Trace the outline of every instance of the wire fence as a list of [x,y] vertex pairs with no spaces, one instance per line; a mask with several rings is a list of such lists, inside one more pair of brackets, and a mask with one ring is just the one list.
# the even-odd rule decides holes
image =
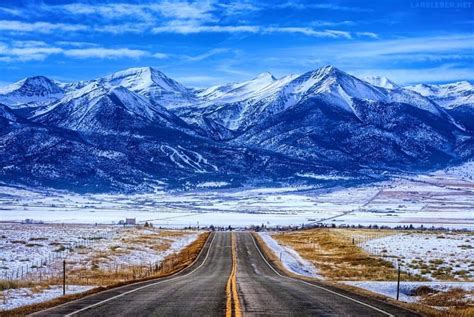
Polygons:
[[53,267],[54,265],[59,263],[63,260],[66,259],[69,254],[79,249],[92,247],[99,241],[112,238],[115,232],[103,232],[92,237],[86,238],[84,237],[79,240],[63,242],[54,242],[57,248],[48,254],[44,256],[32,260],[25,261],[25,264],[17,265],[12,269],[6,269],[2,260],[2,266],[4,269],[0,271],[0,278],[3,280],[21,280],[39,277],[41,280],[43,276],[47,276],[49,272]]

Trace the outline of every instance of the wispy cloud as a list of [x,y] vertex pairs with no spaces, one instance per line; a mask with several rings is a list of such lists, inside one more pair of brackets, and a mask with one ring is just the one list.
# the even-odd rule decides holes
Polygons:
[[295,1],[293,0],[277,5],[277,7],[284,8],[289,8],[302,10],[309,9],[317,9],[337,11],[341,11],[364,12],[370,12],[374,10],[367,8],[363,8],[356,6],[345,6],[334,3],[329,2],[325,3],[319,3]]
[[154,15],[143,5],[120,3],[98,4],[94,5],[85,3],[69,3],[71,4],[55,5],[48,5],[44,4],[39,8],[44,11],[55,12],[62,12],[71,15],[78,16],[93,16],[104,19],[110,20],[127,17],[135,18],[141,20],[154,20]]
[[42,33],[51,33],[55,31],[65,31],[63,32],[72,31],[82,31],[90,29],[86,25],[76,24],[53,23],[45,22],[35,22],[31,23],[14,20],[0,20],[0,30],[5,31],[11,31],[21,33],[29,32]]
[[319,20],[315,20],[310,23],[311,26],[319,27],[323,27],[344,26],[352,26],[358,23],[355,22],[353,21],[344,20],[346,21],[331,21]]
[[113,49],[105,48],[84,48],[80,49],[74,49],[64,50],[63,53],[66,56],[77,58],[100,58],[104,59],[125,58],[137,58],[149,55],[148,51],[130,49],[126,48]]
[[203,88],[208,87],[211,85],[213,85],[226,82],[226,78],[222,77],[212,76],[208,76],[197,75],[193,76],[180,76],[176,78],[182,83],[196,88]]
[[[308,25],[271,25],[244,23],[240,20],[223,23],[226,17],[233,17],[261,10],[266,6],[257,2],[245,1],[233,1],[225,3],[204,0],[191,2],[182,1],[143,2],[138,4],[118,3],[95,4],[78,3],[55,5],[42,4],[37,8],[40,12],[56,13],[63,13],[67,17],[76,17],[87,16],[87,19],[80,19],[83,23],[26,22],[19,20],[0,20],[0,30],[25,33],[86,32],[117,34],[152,32],[154,34],[166,33],[171,34],[226,33],[272,34],[276,33],[299,34],[312,37],[341,38],[352,39],[351,33],[343,30],[319,29],[321,27],[330,27],[354,25],[353,21],[341,21],[337,22],[323,21],[314,21]],[[320,7],[335,7],[331,5],[321,4]],[[304,4],[292,3],[295,7],[299,7]]]
[[36,45],[22,46],[24,45],[16,46],[9,46],[0,43],[0,60],[5,62],[24,61],[36,61],[43,60],[50,55],[62,53],[63,49],[56,47],[49,47],[42,45]]
[[333,30],[324,30],[320,31],[305,27],[268,27],[262,29],[263,33],[294,33],[303,34],[309,36],[320,37],[341,38],[339,37],[350,39],[352,38],[349,32]]
[[203,60],[216,55],[228,52],[231,50],[227,48],[217,48],[215,49],[210,50],[207,52],[194,56],[184,56],[184,57],[186,60],[194,62]]
[[[71,42],[64,42],[61,44],[67,44],[62,46],[49,45],[43,42],[35,41],[29,41],[19,42],[17,41],[10,44],[0,43],[0,61],[7,62],[24,61],[38,61],[43,60],[52,55],[61,55],[72,58],[83,59],[91,58],[102,59],[107,59],[130,58],[137,59],[143,57],[147,57],[161,59],[167,58],[168,55],[158,52],[154,53],[144,50],[125,48],[108,48],[96,46],[94,47],[82,47],[78,46],[71,48]],[[60,44],[58,41],[56,44]]]
[[164,53],[157,52],[153,54],[152,55],[152,56],[158,59],[164,59],[169,58],[169,55]]
[[0,13],[3,13],[8,14],[14,16],[21,16],[23,12],[22,10],[9,8],[4,7],[0,7]]
[[359,37],[367,37],[375,39],[378,39],[379,37],[379,35],[375,33],[371,32],[356,32],[355,34]]
[[318,30],[308,27],[282,27],[250,25],[216,26],[218,25],[210,26],[193,25],[191,24],[188,25],[184,24],[182,25],[171,25],[156,27],[152,29],[152,33],[172,33],[185,34],[208,33],[253,33],[266,34],[279,33],[300,34],[313,37],[334,38],[342,38],[351,39],[352,37],[350,32],[335,30]]
[[257,33],[261,29],[257,26],[253,26],[239,25],[234,26],[206,25],[197,25],[190,23],[192,24],[172,24],[164,26],[154,27],[151,31],[156,34],[161,33],[170,33],[185,34],[208,33]]

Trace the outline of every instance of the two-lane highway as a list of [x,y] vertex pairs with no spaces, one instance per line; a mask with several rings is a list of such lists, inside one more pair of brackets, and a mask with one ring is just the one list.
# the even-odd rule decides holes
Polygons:
[[231,233],[218,232],[210,238],[194,265],[175,276],[127,286],[93,295],[35,314],[37,316],[208,316],[235,316],[240,308],[243,315],[292,316],[417,316],[400,308],[375,300],[336,289],[329,288],[316,282],[312,283],[288,277],[277,271],[266,261],[251,234],[247,232]]

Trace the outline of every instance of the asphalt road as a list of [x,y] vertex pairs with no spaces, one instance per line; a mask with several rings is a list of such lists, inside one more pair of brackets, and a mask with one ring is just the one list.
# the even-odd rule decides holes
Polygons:
[[[232,246],[230,233],[216,233],[207,243],[200,257],[193,266],[172,277],[127,286],[93,295],[35,314],[35,316],[62,316],[66,315],[77,316],[222,316],[226,314],[226,284],[232,271]],[[241,310],[244,315],[275,316],[417,316],[400,308],[378,301],[336,289],[332,289],[317,283],[312,284],[285,276],[271,267],[259,251],[250,233],[235,233],[237,262],[237,290]]]

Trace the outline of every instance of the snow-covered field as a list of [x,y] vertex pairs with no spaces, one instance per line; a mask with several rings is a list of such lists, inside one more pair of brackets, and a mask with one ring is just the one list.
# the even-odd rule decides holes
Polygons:
[[397,259],[404,271],[423,276],[425,278],[436,280],[450,278],[454,278],[459,280],[474,279],[474,234],[470,233],[403,233],[370,240],[360,246],[370,253],[381,254],[386,259],[397,265]]
[[[39,303],[51,300],[55,298],[63,296],[63,291],[62,286],[49,286],[51,287],[36,289],[26,288],[14,289],[2,292],[4,297],[0,302],[0,312],[3,310],[8,310],[23,306],[28,305]],[[68,285],[66,289],[66,293],[67,295],[85,292],[86,291],[91,289],[94,287],[90,286]]]
[[[121,274],[142,267],[148,268],[159,264],[169,255],[177,252],[191,243],[198,237],[198,233],[194,231],[177,231],[138,227],[126,227],[114,225],[60,224],[36,224],[0,223],[0,280],[9,280],[18,281],[20,288],[7,289],[0,293],[0,311],[17,307],[22,305],[31,304],[62,296],[62,290],[55,286],[55,279],[61,276],[63,259],[67,262],[68,280],[84,280],[89,286],[78,286],[70,285],[67,293],[81,292],[103,284],[93,275],[89,276],[83,272],[112,273]],[[107,284],[112,278],[102,280]]]
[[467,176],[472,174],[469,163],[462,168],[446,170],[427,175],[399,178],[395,180],[349,188],[318,189],[309,186],[298,187],[246,189],[218,189],[219,182],[203,184],[203,190],[171,193],[159,191],[154,193],[130,195],[87,194],[81,195],[51,190],[38,190],[0,185],[0,221],[19,221],[30,218],[51,223],[88,223],[111,224],[128,217],[134,217],[140,222],[150,221],[156,226],[172,227],[199,226],[226,226],[231,225],[240,227],[265,224],[266,226],[289,225],[297,226],[306,223],[323,223],[339,225],[383,225],[392,227],[408,225],[474,229],[474,181]]
[[[416,295],[415,290],[422,286],[426,286],[433,290],[444,291],[451,289],[459,288],[469,292],[474,292],[474,282],[402,282],[400,285],[400,289],[399,300],[407,302],[417,302],[422,298]],[[358,287],[396,299],[397,289],[397,282],[389,281],[345,281],[342,283],[349,285]]]
[[119,226],[101,225],[102,226],[89,225],[31,224],[0,224],[0,277],[16,278],[28,274],[46,274],[51,271],[59,271],[63,258],[67,261],[69,270],[77,268],[90,268],[113,269],[121,265],[146,265],[159,262],[168,255],[184,247],[197,238],[197,232],[180,232],[175,235],[152,228],[131,228]]

